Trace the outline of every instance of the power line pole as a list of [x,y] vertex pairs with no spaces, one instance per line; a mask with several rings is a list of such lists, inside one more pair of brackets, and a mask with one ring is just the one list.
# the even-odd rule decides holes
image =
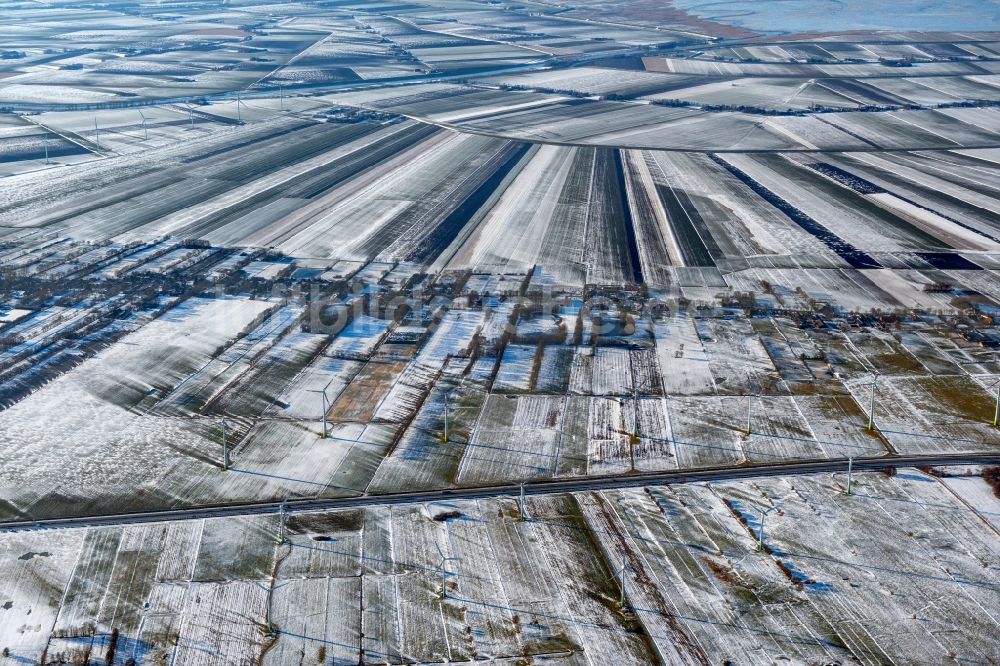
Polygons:
[[873,431],[874,427],[875,399],[876,401],[876,387],[878,376],[876,372],[873,376],[871,385],[870,404],[867,428],[869,431]]
[[100,140],[99,130],[97,117],[96,114],[94,118],[95,136],[95,142],[98,148],[101,149]]
[[624,549],[622,552],[622,563],[620,573],[620,578],[619,582],[620,586],[619,608],[624,608],[626,603],[626,570],[628,565],[627,562],[627,554]]
[[847,496],[852,494],[852,477],[853,457],[849,457],[848,462],[847,492]]
[[998,379],[996,386],[996,393],[995,391],[996,398],[994,415],[992,425],[994,428],[998,427],[998,423],[1000,423],[1000,379]]
[[524,521],[528,520],[525,505],[525,491],[524,484],[520,483],[520,489],[519,504],[520,520]]
[[449,432],[448,428],[449,414],[449,394],[445,391],[444,398],[444,441],[446,444],[449,440]]
[[752,404],[753,396],[748,394],[747,399],[747,418],[746,423],[745,434],[748,438],[752,432],[751,418],[752,420]]
[[632,434],[633,440],[639,440],[640,409],[639,406],[639,396],[637,387],[633,387],[633,413],[634,425]]
[[323,436],[324,439],[328,438],[328,424],[327,417],[329,408],[327,395],[325,386],[321,393],[322,418]]
[[228,471],[230,464],[230,458],[227,437],[227,423],[226,419],[222,419],[222,434],[223,456],[223,469]]
[[279,520],[278,543],[283,545],[286,541],[285,526],[287,515],[287,496],[282,502],[279,513]]
[[670,430],[670,439],[671,447],[676,455],[676,446],[677,446],[675,429],[670,410],[670,405],[671,397],[669,393],[665,397],[665,406],[667,418],[667,424]]

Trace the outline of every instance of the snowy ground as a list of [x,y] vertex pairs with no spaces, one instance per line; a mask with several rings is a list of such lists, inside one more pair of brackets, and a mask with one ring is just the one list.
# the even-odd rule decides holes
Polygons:
[[[985,518],[996,515],[997,503],[979,477],[937,478],[909,468],[891,475],[855,473],[850,496],[841,474],[528,497],[524,522],[514,499],[453,501],[289,515],[283,529],[277,515],[0,534],[0,664],[16,664],[62,657],[71,663],[85,654],[115,664],[345,663],[396,663],[536,659],[551,663],[756,663],[760,662],[896,664],[959,661],[989,663],[995,654],[996,608],[1000,600],[1000,538]],[[763,549],[758,549],[761,511],[772,508],[764,522]],[[623,580],[625,606],[619,607]]]
[[[510,340],[551,323],[550,316],[522,314],[516,329],[502,330],[513,311],[511,303],[490,302],[485,310],[460,307],[427,312],[401,322],[360,313],[330,333],[308,330],[314,314],[300,303],[227,296],[191,298],[130,324],[130,333],[68,369],[53,372],[33,390],[13,394],[0,414],[0,495],[6,515],[25,518],[285,497],[333,497],[591,475],[914,453],[997,452],[1000,438],[990,424],[997,367],[978,350],[963,346],[934,320],[912,320],[893,333],[877,327],[803,329],[790,317],[705,316],[695,312],[657,317],[608,317],[603,334],[582,345],[587,325],[566,314],[559,337],[525,345]],[[0,361],[13,365],[93,314],[84,304],[31,310],[5,326],[5,334],[18,342],[0,353]],[[107,261],[132,271],[174,255],[207,252],[156,244]],[[872,428],[868,427],[874,371],[878,371]],[[366,268],[379,276],[391,274],[393,265]],[[232,467],[224,471],[224,439]],[[45,251],[70,252],[56,242]]]

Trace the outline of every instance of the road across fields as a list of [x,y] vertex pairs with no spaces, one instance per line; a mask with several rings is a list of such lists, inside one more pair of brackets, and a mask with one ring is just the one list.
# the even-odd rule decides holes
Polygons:
[[[523,483],[524,495],[539,495],[689,483],[825,473],[847,471],[848,458],[787,462],[774,464],[677,470],[607,476],[580,477]],[[0,531],[14,531],[103,526],[277,513],[281,510],[283,502],[268,501],[127,513],[35,520],[11,521],[0,522]],[[520,495],[522,484],[503,484],[499,485],[412,492],[405,492],[323,499],[290,499],[283,503],[287,512],[298,512],[452,500],[467,500]],[[886,467],[920,467],[971,464],[982,465],[1000,464],[1000,453],[972,453],[892,456],[853,458],[854,470],[882,469]]]

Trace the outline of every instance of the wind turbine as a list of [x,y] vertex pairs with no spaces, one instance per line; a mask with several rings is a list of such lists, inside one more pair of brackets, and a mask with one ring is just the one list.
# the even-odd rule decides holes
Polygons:
[[[748,439],[752,434],[752,408],[755,396],[759,402],[763,403],[762,397],[774,387],[775,381],[773,377],[758,381],[754,380],[752,374],[748,372],[747,375],[748,382],[746,426],[744,432]],[[751,391],[751,386],[756,386],[756,394]]]
[[146,123],[146,118],[141,110],[137,108],[137,112],[138,112],[142,119],[142,128],[144,132],[144,141],[148,141],[148,131]]
[[772,511],[778,508],[778,505],[774,505],[769,508],[761,511],[759,528],[758,533],[758,537],[757,550],[764,550],[764,528],[766,516]]
[[322,430],[322,438],[324,439],[328,438],[328,426],[327,415],[330,408],[327,392],[328,387],[332,384],[333,380],[332,378],[322,389],[308,389],[309,392],[317,393],[321,393],[322,412],[321,416]]
[[628,567],[627,553],[623,548],[622,555],[622,562],[619,579],[620,594],[619,603],[619,608],[624,608],[626,604],[626,571]]
[[670,430],[670,440],[671,446],[676,456],[677,452],[677,442],[676,438],[675,425],[670,412],[671,396],[668,392],[665,396],[665,408],[667,419],[667,424]]
[[464,383],[464,378],[455,389],[449,392],[443,388],[444,394],[444,411],[443,434],[443,443],[448,443],[449,439],[450,400],[453,394],[459,391]]
[[437,568],[440,572],[442,576],[441,585],[441,595],[442,599],[448,599],[447,584],[447,580],[449,573],[445,568],[445,563],[449,561],[460,561],[460,558],[456,557],[451,557],[445,556],[439,545],[435,540],[435,545],[441,560]]
[[272,637],[276,634],[272,619],[272,600],[273,592],[296,581],[289,580],[282,583],[267,587],[261,583],[256,581],[253,583],[267,593],[266,600],[266,621],[267,635]]
[[876,401],[876,389],[878,378],[878,373],[873,371],[872,376],[870,399],[869,414],[867,428],[869,431],[873,431],[875,426],[874,421],[874,417]]
[[[991,423],[992,427],[997,428],[1000,424],[1000,377],[999,375],[993,385],[988,385],[984,388],[990,388],[994,389],[995,400],[994,413],[993,418]],[[973,360],[959,363],[958,365],[984,365],[983,361]],[[998,362],[998,355],[995,351],[993,354],[993,365],[996,366]]]

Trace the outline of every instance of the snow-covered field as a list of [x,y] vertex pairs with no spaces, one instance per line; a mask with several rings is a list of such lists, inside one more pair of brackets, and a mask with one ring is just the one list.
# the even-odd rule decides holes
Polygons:
[[515,498],[431,502],[289,515],[283,529],[277,515],[0,534],[0,663],[22,663],[62,657],[70,663],[85,654],[117,664],[202,663],[386,663],[542,659],[549,663],[703,663],[756,661],[894,663],[991,662],[1000,590],[1000,543],[990,521],[999,506],[979,477],[934,477],[912,469],[899,469],[891,476],[876,472],[855,473],[850,496],[842,474],[640,488],[569,495],[528,496],[523,521]]
[[239,299],[190,300],[137,331],[81,367],[62,376],[22,402],[0,412],[0,446],[3,450],[2,483],[4,496],[9,499],[33,497],[37,500],[52,494],[67,493],[80,497],[103,488],[117,493],[125,486],[136,488],[160,477],[175,464],[178,450],[206,453],[205,427],[199,423],[141,417],[143,406],[154,396],[174,390],[178,384],[210,360],[216,348],[239,335],[254,319],[272,307],[268,302]]
[[[838,664],[995,663],[1000,601],[998,499],[976,470],[895,469],[893,454],[996,453],[1000,326],[1000,34],[890,33],[705,40],[724,26],[678,13],[666,3],[360,3],[153,3],[6,3],[0,28],[0,518],[14,522],[291,499],[359,502],[343,510],[248,515],[0,533],[0,663],[208,666],[270,664]],[[743,480],[532,495],[533,482],[613,476],[731,467]],[[752,478],[754,465],[873,457],[884,470],[846,473]],[[380,495],[419,491],[435,501],[379,505]],[[526,506],[489,488],[528,483]],[[477,499],[454,500],[454,489],[474,487]]]
[[[991,426],[995,367],[932,320],[909,322],[894,332],[877,327],[804,329],[793,317],[703,316],[696,311],[658,316],[610,317],[586,344],[564,344],[589,330],[569,317],[559,339],[516,345],[509,336],[547,330],[552,315],[522,313],[517,327],[502,331],[513,310],[510,303],[493,302],[496,311],[461,308],[432,311],[398,322],[358,313],[343,329],[309,332],[312,316],[303,305],[274,298],[190,298],[132,323],[128,333],[75,367],[54,372],[33,390],[12,394],[7,408],[0,410],[3,494],[11,517],[83,514],[109,507],[128,509],[300,496],[329,497],[591,475],[911,453],[995,452],[1000,442]],[[5,326],[4,333],[17,341],[0,358],[11,366],[92,316],[90,308],[52,307],[32,312]],[[192,250],[161,245],[145,258],[124,259],[130,270]],[[878,372],[873,429],[868,428],[872,372]],[[389,264],[365,268],[376,280],[393,273]],[[223,470],[223,438],[229,448],[231,469]],[[479,279],[471,287],[490,289]]]

